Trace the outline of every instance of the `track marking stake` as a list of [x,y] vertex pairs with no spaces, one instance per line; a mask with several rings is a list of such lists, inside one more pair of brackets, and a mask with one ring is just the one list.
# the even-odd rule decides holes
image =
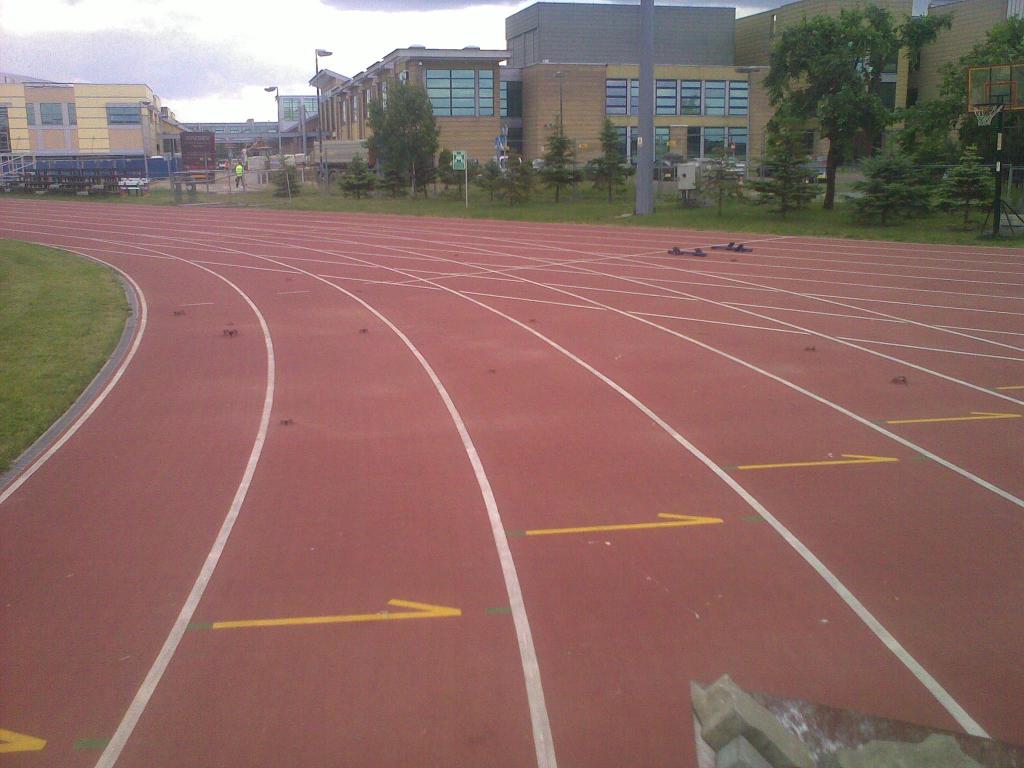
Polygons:
[[1024,390],[1024,385],[1014,385],[1010,386],[1006,386],[996,387],[997,390],[1001,391],[1020,390]]
[[174,310],[173,313],[174,316],[182,316],[186,314],[186,312],[183,308],[178,310]]
[[693,256],[704,257],[707,255],[701,248],[697,247],[692,250],[682,249],[678,247],[674,247],[666,252],[670,255],[689,255]]
[[284,418],[279,421],[281,426],[290,426],[295,424],[294,419],[290,418]]
[[623,524],[602,525],[578,527],[525,530],[521,535],[530,536],[569,534],[598,532],[669,528],[689,526],[719,524],[724,522],[721,518],[670,514],[662,513],[657,516],[666,522],[658,522]]
[[239,333],[238,329],[232,328],[225,328],[223,331],[223,336],[228,337],[236,337]]
[[1012,419],[1021,418],[1023,414],[1015,413],[981,412],[971,412],[970,416],[944,417],[903,419],[889,420],[883,423],[892,424],[933,423],[989,420]]
[[906,376],[897,376],[892,378],[890,383],[900,385],[907,385],[908,381]]
[[0,753],[8,753],[28,751],[37,751],[41,750],[45,747],[47,742],[43,739],[9,730],[4,729],[0,729]]
[[842,458],[831,460],[761,464],[739,465],[734,468],[738,470],[752,470],[794,468],[803,468],[827,466],[868,464],[879,463],[895,463],[900,461],[895,457],[848,454],[841,454]]
[[360,328],[359,331],[360,334],[368,334],[368,329],[366,328]]
[[404,619],[415,619],[457,617],[462,615],[461,609],[444,606],[393,599],[388,601],[389,606],[413,609],[405,612],[396,612],[384,611],[366,614],[297,617],[289,618],[228,621],[211,622],[211,630],[326,624],[339,623],[352,623],[386,621]]

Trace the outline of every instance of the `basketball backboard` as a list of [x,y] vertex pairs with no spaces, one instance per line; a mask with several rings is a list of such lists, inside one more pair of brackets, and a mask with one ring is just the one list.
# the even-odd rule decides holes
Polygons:
[[983,111],[996,105],[1001,105],[1004,111],[1023,110],[1024,105],[1021,100],[1024,96],[1024,64],[1005,64],[991,66],[971,67],[968,71],[968,111],[973,112]]

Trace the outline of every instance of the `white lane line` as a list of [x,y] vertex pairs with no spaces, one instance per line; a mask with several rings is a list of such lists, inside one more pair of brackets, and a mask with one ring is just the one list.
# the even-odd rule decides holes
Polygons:
[[[958,336],[976,341],[1017,351],[1024,352],[1024,348],[1017,347],[1012,345],[939,326],[901,317],[891,315],[877,311],[848,304],[837,301],[810,296],[801,292],[767,286],[749,281],[728,277],[723,277],[719,279],[742,285],[769,289],[779,293],[834,305],[863,312],[867,312],[882,318],[899,321],[922,328]],[[656,265],[660,269],[665,269],[686,274],[704,274],[700,271],[671,267],[663,267]],[[630,263],[643,263],[634,261]]]
[[[956,311],[1017,316],[1024,316],[1024,312],[1019,312],[969,307],[959,307],[953,306],[880,299],[858,297],[815,293],[808,293],[807,296],[818,298],[830,298],[869,303],[877,303],[924,308],[932,308],[947,311]],[[742,306],[736,302],[725,302],[738,306]]]
[[139,319],[133,340],[124,358],[108,382],[90,404],[50,447],[41,454],[0,492],[0,505],[12,495],[54,455],[79,429],[100,406],[120,380],[134,357],[140,345],[147,326],[148,307],[145,295],[134,279],[123,270],[102,259],[62,245],[52,246],[98,262],[119,273],[136,294],[139,306]]
[[926,351],[985,358],[1019,362],[1024,362],[1024,358],[989,354],[980,353],[944,348],[940,348],[885,341],[850,337],[836,337],[848,341],[857,342],[904,348]]
[[290,274],[298,274],[292,269],[277,269],[221,262],[205,260],[192,260],[188,263],[203,265],[218,266],[239,269],[261,271]]
[[[794,324],[780,319],[704,297],[691,294],[666,286],[656,284],[628,276],[603,272],[583,266],[572,267],[583,274],[602,276],[608,278],[689,297],[708,304],[725,308],[775,323],[819,337],[899,364],[968,388],[1024,406],[1024,401],[999,392],[911,362],[819,331]],[[495,255],[502,255],[544,262],[544,259],[537,257],[523,257],[505,252],[481,248],[475,249]],[[998,488],[999,493],[1016,502],[1021,501],[1016,497]],[[578,299],[593,301],[595,300],[553,288]],[[521,277],[523,281],[550,288],[550,284],[540,283]],[[659,280],[655,282],[686,282],[677,280]],[[764,286],[746,285],[755,289],[765,289]],[[452,259],[441,259],[448,262],[461,263]],[[786,293],[784,289],[766,289]],[[575,249],[558,248],[573,253]],[[1004,346],[997,342],[989,342]]]
[[530,302],[573,308],[602,311],[599,307],[588,305],[537,299],[516,296],[512,296],[471,291],[463,291],[467,294],[508,300]]
[[[531,717],[538,768],[557,768],[554,746],[540,675],[540,670],[520,583],[496,500],[481,460],[466,426],[450,395],[432,367],[419,350],[400,329],[378,310],[357,295],[313,273],[297,268],[299,272],[328,285],[357,302],[376,317],[396,335],[413,355],[430,379],[443,402],[457,430],[473,470],[484,502],[501,566],[516,631]],[[273,258],[225,248],[224,250],[277,263]],[[188,241],[181,238],[163,237],[168,241]],[[111,764],[98,764],[96,768],[111,768]],[[181,631],[188,625],[186,619]]]
[[[568,350],[530,326],[480,301],[449,287],[436,284],[441,288],[505,319],[533,335],[589,372],[614,390],[649,418],[709,469],[764,519],[816,572],[967,732],[978,736],[987,737],[987,733],[923,666],[919,663],[858,599],[803,543],[739,483],[653,411],[623,387]],[[591,301],[607,310],[632,317],[639,321],[677,336],[762,374],[837,410],[946,466],[955,466],[900,437],[790,382],[720,350],[644,319],[584,297],[575,297],[585,301]],[[991,490],[1000,491],[982,480]]]
[[621,310],[627,314],[648,317],[652,317],[718,325],[772,332],[801,335],[808,335],[803,331],[769,327],[706,319],[656,313],[642,312],[630,310]]
[[96,768],[113,768],[164,674],[191,620],[223,552],[247,494],[265,442],[274,397],[275,377],[275,361],[273,345],[268,326],[263,315],[253,301],[235,284],[225,277],[212,270],[185,259],[177,258],[184,263],[191,264],[222,280],[242,297],[256,315],[264,337],[267,361],[267,370],[265,394],[257,433],[242,477],[218,534],[182,607],[160,651],[111,739],[96,764]]

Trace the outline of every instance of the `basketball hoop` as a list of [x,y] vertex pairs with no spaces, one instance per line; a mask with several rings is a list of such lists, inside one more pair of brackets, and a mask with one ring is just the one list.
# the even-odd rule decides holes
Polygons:
[[983,127],[990,126],[997,114],[1003,109],[1003,104],[977,105],[974,110],[975,117],[979,126]]

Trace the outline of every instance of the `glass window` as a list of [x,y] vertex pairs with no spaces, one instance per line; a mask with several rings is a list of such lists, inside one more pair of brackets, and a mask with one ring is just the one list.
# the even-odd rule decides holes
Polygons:
[[705,127],[703,130],[703,153],[704,157],[709,157],[717,150],[723,149],[725,144],[725,127]]
[[73,103],[67,103],[68,125],[77,125],[77,116],[76,105]]
[[668,152],[669,148],[670,128],[667,126],[655,126],[654,131],[654,137],[655,145],[654,152],[656,161],[660,161]]
[[61,103],[39,103],[40,124],[46,126],[62,126],[64,122],[63,119],[63,109]]
[[749,84],[745,81],[729,81],[729,99],[728,110],[730,115],[748,115],[749,91]]
[[675,80],[657,80],[655,94],[655,114],[660,115],[676,115],[678,112],[678,82]]
[[639,88],[639,80],[630,80],[630,109],[629,114],[634,115],[638,114]]
[[681,82],[680,86],[681,102],[681,114],[686,115],[700,115],[702,102],[701,93],[701,80],[693,81],[687,80]]
[[724,116],[726,113],[726,81],[704,81],[704,115]]
[[478,70],[478,114],[481,116],[494,116],[494,74],[493,70]]
[[29,126],[33,126],[36,124],[35,111],[35,104],[30,102],[26,102],[27,123]]
[[687,128],[687,137],[686,156],[690,159],[697,159],[701,157],[701,128],[698,126],[691,126]]
[[730,150],[737,160],[743,161],[747,160],[748,130],[746,127],[730,127],[728,130]]
[[627,113],[626,90],[626,80],[606,80],[606,114],[613,115],[624,115]]
[[116,105],[107,105],[106,109],[108,123],[112,125],[125,124],[141,124],[141,112],[139,106]]

